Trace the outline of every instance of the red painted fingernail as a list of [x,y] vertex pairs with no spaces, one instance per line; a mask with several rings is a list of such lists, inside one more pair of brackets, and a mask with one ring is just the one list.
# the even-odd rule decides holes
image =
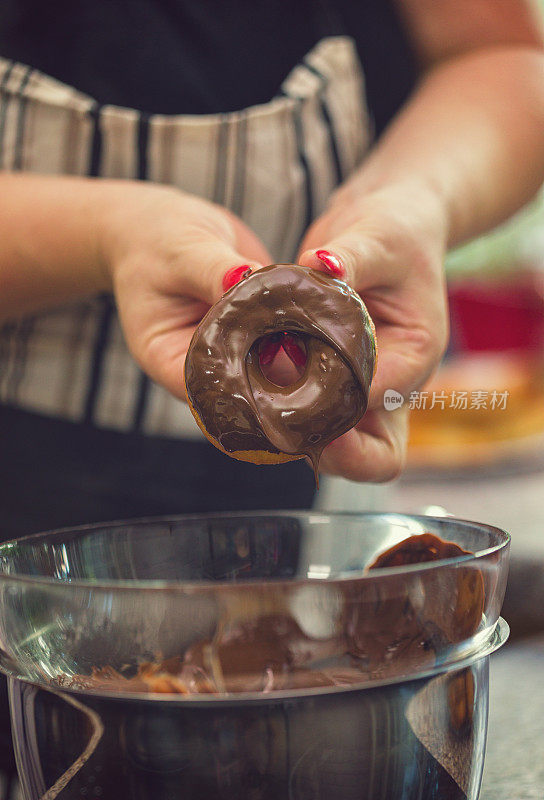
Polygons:
[[336,256],[325,250],[317,250],[315,254],[318,259],[326,266],[329,273],[335,277],[341,278],[345,276],[345,269],[340,259]]
[[252,268],[247,264],[228,269],[222,280],[223,291],[225,292],[244,278],[248,277],[252,273]]
[[280,342],[275,340],[269,339],[262,344],[259,353],[259,362],[261,366],[270,364],[273,361],[281,346]]
[[293,336],[285,333],[282,339],[282,346],[285,352],[295,366],[304,366],[306,363],[306,353]]

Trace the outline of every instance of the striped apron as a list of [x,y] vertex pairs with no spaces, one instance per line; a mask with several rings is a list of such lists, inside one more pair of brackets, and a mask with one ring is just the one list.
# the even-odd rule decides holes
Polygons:
[[[230,113],[210,115],[149,115],[127,108],[99,104],[90,97],[28,66],[0,58],[0,168],[7,170],[152,181],[171,185],[231,209],[260,237],[276,262],[292,262],[309,223],[324,210],[331,192],[360,162],[369,146],[371,128],[365,100],[364,81],[354,42],[347,36],[324,37],[287,76],[278,95],[265,104]],[[112,297],[97,296],[6,325],[0,331],[0,406],[106,431],[188,441],[202,437],[186,406],[141,372],[126,347]]]

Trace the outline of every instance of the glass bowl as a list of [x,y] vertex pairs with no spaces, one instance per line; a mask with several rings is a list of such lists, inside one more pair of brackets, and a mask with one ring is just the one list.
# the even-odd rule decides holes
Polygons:
[[[189,516],[101,524],[35,535],[0,545],[0,666],[10,679],[11,709],[19,768],[27,798],[93,796],[111,797],[288,799],[354,798],[476,798],[481,777],[487,719],[487,657],[507,638],[507,625],[498,621],[507,578],[509,535],[489,526],[451,519],[388,514],[326,514],[307,512],[261,513]],[[422,564],[376,567],[385,552],[407,538],[429,532],[453,544],[454,555]]]

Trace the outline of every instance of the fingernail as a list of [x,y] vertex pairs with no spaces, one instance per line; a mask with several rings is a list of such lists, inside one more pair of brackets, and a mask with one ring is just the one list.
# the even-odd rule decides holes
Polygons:
[[325,250],[317,250],[315,254],[318,259],[326,266],[329,273],[335,277],[341,278],[345,276],[345,269],[340,259],[336,256]]
[[228,269],[222,280],[223,291],[225,292],[244,278],[248,277],[252,273],[252,268],[247,264]]

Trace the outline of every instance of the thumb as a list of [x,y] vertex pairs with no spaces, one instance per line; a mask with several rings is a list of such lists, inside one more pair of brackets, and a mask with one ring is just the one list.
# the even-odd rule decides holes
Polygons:
[[182,283],[177,287],[180,292],[202,301],[209,305],[214,303],[229,289],[249,274],[270,262],[264,249],[262,253],[251,252],[251,256],[262,255],[264,259],[248,258],[247,249],[245,255],[238,251],[236,247],[218,238],[208,236],[184,243],[183,251],[180,255],[180,261],[183,265]]
[[217,231],[204,226],[193,231],[191,235],[185,238],[183,248],[183,257],[187,259],[186,282],[186,292],[210,305],[216,302],[225,292],[242,279],[244,275],[272,262],[270,255],[259,237],[239,218],[225,209],[221,209],[223,226]]
[[330,240],[318,248],[305,249],[299,257],[299,264],[323,271],[346,282],[358,291],[374,284],[378,274],[380,279],[380,284],[390,285],[395,283],[401,276],[401,267],[389,254],[385,247],[372,237],[362,235],[360,228],[355,228],[344,231],[341,235]]

